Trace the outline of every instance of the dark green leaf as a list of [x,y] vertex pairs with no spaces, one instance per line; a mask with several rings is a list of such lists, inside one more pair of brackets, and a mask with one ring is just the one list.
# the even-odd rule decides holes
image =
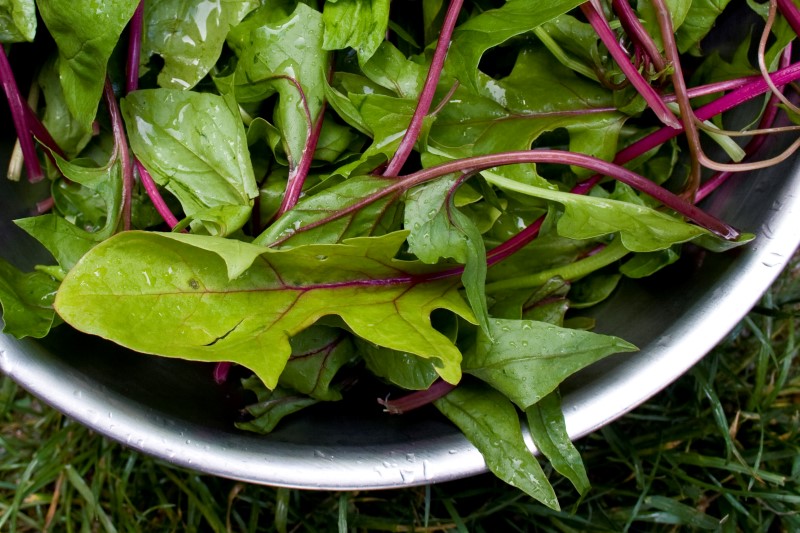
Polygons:
[[537,449],[548,459],[555,470],[569,479],[581,495],[585,494],[589,489],[590,485],[583,462],[578,451],[569,438],[561,406],[560,394],[557,389],[525,410],[531,435]]
[[559,508],[555,494],[540,465],[523,440],[518,412],[512,403],[500,393],[486,385],[469,382],[464,382],[446,396],[434,402],[434,405],[462,431],[472,444],[476,446],[483,456],[489,469],[502,480],[518,488],[542,503],[553,509]]
[[521,408],[526,409],[554,390],[567,377],[594,362],[614,353],[635,351],[636,347],[616,337],[559,327],[555,325],[527,320],[492,319],[489,324],[492,340],[480,331],[474,346],[465,352],[462,367],[463,371],[482,379],[504,394]]
[[245,409],[247,413],[253,416],[253,420],[236,423],[237,428],[263,434],[270,433],[283,418],[317,403],[317,400],[280,387],[270,390],[255,375],[242,381],[244,388],[256,394],[257,398],[257,403],[249,405]]
[[60,284],[50,276],[42,272],[22,273],[15,267],[4,260],[0,258],[0,305],[2,312],[3,332],[19,338],[26,337],[42,338],[48,333],[57,318],[52,306],[55,294]]
[[346,332],[337,328],[315,325],[299,333],[290,339],[292,354],[279,380],[280,385],[316,399],[324,401],[333,401],[341,399],[341,392],[332,386],[332,381],[342,367],[353,362],[357,357],[352,341]]

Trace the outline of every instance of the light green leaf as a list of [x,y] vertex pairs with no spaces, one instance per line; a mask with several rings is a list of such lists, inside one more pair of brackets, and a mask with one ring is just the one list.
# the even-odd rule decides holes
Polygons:
[[58,46],[57,66],[64,96],[70,112],[85,130],[90,128],[95,117],[105,82],[107,63],[122,33],[138,4],[139,0],[107,0],[103,2],[68,2],[57,0],[39,0],[37,4],[43,21]]
[[[152,175],[155,181],[177,197],[187,215],[191,216],[208,208],[224,206],[250,207],[258,192],[249,156],[247,139],[240,118],[232,113],[224,97],[212,94],[166,89],[152,89],[133,92],[121,101],[121,107],[133,151]],[[246,220],[241,211],[233,209],[234,218],[226,219],[225,228],[230,233],[241,227]]]
[[32,42],[35,36],[37,25],[36,13],[34,0],[0,0],[0,43],[9,43],[26,41]]
[[647,252],[665,249],[676,243],[686,242],[701,237],[711,237],[710,233],[703,228],[683,221],[649,207],[616,200],[567,193],[529,186],[507,179],[490,172],[481,173],[489,182],[506,189],[557,202],[564,206],[565,211],[558,223],[558,231],[560,235],[573,239],[589,239],[619,232],[624,246],[630,251]]
[[444,397],[434,402],[435,406],[462,431],[469,441],[481,452],[488,467],[499,478],[553,509],[559,509],[559,505],[553,489],[538,462],[527,447],[522,437],[518,412],[511,402],[499,392],[485,385],[465,381]]
[[469,309],[459,295],[456,280],[424,281],[418,277],[429,269],[420,263],[392,260],[406,234],[400,232],[380,238],[352,239],[345,244],[304,246],[287,250],[266,249],[244,273],[232,281],[229,277],[230,265],[242,262],[222,246],[206,251],[210,237],[199,239],[195,235],[132,231],[120,233],[92,249],[66,276],[54,304],[59,314],[76,329],[108,338],[122,345],[141,352],[202,361],[232,361],[253,370],[268,387],[275,386],[291,352],[289,338],[327,315],[339,315],[354,333],[375,344],[433,359],[442,378],[454,384],[460,379],[460,351],[430,324],[430,312],[441,307],[471,320]]
[[570,375],[594,362],[614,353],[635,351],[636,347],[619,338],[527,320],[493,319],[489,322],[491,339],[480,331],[474,346],[464,354],[463,371],[482,379],[504,394],[522,409],[526,409],[550,393]]

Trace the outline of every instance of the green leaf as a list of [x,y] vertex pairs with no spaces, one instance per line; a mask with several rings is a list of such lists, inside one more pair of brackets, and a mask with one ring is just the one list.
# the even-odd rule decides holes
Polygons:
[[0,306],[2,310],[3,332],[19,338],[28,337],[41,338],[48,334],[57,317],[52,306],[59,283],[50,276],[42,272],[23,273],[0,257]]
[[52,154],[60,171],[66,179],[95,194],[103,202],[103,225],[94,231],[88,231],[59,215],[53,213],[16,220],[16,224],[40,242],[51,253],[62,268],[66,271],[70,270],[84,254],[99,242],[111,236],[118,228],[121,215],[122,201],[122,185],[121,166],[115,153],[106,165],[98,168],[92,160],[80,159],[67,161],[56,154]]
[[[253,244],[266,245],[291,240],[292,245],[320,243],[336,243],[347,238],[373,235],[383,219],[391,209],[391,205],[402,195],[402,188],[378,197],[392,182],[386,178],[370,176],[355,176],[340,183],[334,184],[316,194],[307,196],[254,240]],[[351,208],[349,213],[334,220],[327,220],[333,215]],[[362,200],[376,197],[374,201],[367,203]],[[311,226],[311,230],[297,231],[306,226]]]
[[368,370],[373,374],[407,390],[427,390],[439,376],[432,361],[412,354],[382,347],[366,342],[356,340],[358,350],[365,362]]
[[193,0],[162,0],[150,3],[144,11],[144,33],[142,46],[141,59],[144,64],[154,53],[164,58],[164,67],[158,75],[158,83],[161,87],[177,89],[191,89],[208,73],[218,60],[230,28],[236,25],[251,11],[259,5],[258,0],[214,0],[206,2],[197,2]]
[[490,172],[483,172],[482,175],[490,182],[502,188],[557,202],[563,205],[566,210],[558,222],[558,231],[560,235],[573,239],[589,239],[618,232],[620,232],[623,244],[629,251],[647,252],[665,249],[677,243],[686,242],[703,236],[711,237],[710,233],[703,228],[683,221],[649,207],[616,200],[567,193],[529,186],[509,180]]
[[676,33],[676,37],[679,50],[682,53],[689,52],[695,55],[700,55],[700,42],[714,26],[716,20],[731,0],[693,0],[683,23]]
[[255,375],[242,381],[244,388],[256,394],[257,398],[257,403],[249,405],[245,408],[246,412],[253,416],[253,420],[235,423],[237,428],[262,434],[270,433],[283,418],[317,403],[320,401],[281,387],[276,387],[272,390],[268,389]]
[[326,2],[323,11],[324,32],[323,49],[328,50],[339,50],[349,47],[353,48],[357,53],[359,62],[363,63],[369,60],[384,40],[386,35],[389,19],[390,0],[339,0],[335,2]]
[[499,478],[553,509],[559,509],[557,498],[540,465],[523,440],[518,411],[510,401],[499,392],[485,385],[466,381],[444,397],[435,401],[434,405],[463,432],[466,437],[481,452],[488,467]]
[[59,314],[78,330],[102,336],[137,351],[201,361],[232,361],[253,370],[267,386],[274,388],[292,350],[288,339],[327,315],[339,315],[353,332],[370,342],[435,360],[440,377],[454,384],[460,379],[460,352],[448,339],[431,326],[429,314],[442,307],[471,320],[471,312],[458,294],[458,284],[453,280],[421,281],[419,276],[430,269],[422,264],[392,260],[406,234],[401,232],[378,238],[353,239],[340,245],[312,245],[277,251],[241,242],[241,249],[260,249],[262,253],[246,252],[256,261],[236,279],[229,279],[230,264],[243,264],[237,254],[222,246],[208,245],[217,238],[191,235],[133,231],[120,233],[91,250],[66,276],[54,304]]
[[327,401],[335,401],[341,399],[341,392],[332,386],[332,382],[337,373],[342,367],[355,361],[357,356],[353,343],[346,332],[338,328],[316,325],[301,332],[290,339],[292,354],[279,380],[280,386],[288,388],[318,400]]
[[422,65],[405,57],[395,46],[388,41],[384,41],[370,59],[361,65],[361,69],[365,76],[374,82],[391,91],[401,98],[414,99],[418,98],[424,84],[428,69],[428,65]]
[[69,111],[84,129],[89,129],[95,117],[105,82],[107,63],[122,33],[138,4],[139,0],[109,0],[102,2],[68,2],[56,0],[39,0],[37,4],[44,23],[58,46],[57,68],[63,92]]
[[568,435],[562,410],[560,394],[557,389],[525,410],[531,435],[537,449],[548,459],[555,470],[569,479],[581,495],[585,494],[590,488],[590,483],[581,457]]
[[461,176],[455,175],[447,179],[443,178],[421,185],[410,190],[406,198],[404,216],[404,227],[411,229],[408,238],[409,251],[417,256],[424,263],[435,264],[442,258],[450,258],[465,266],[462,276],[462,280],[468,300],[483,329],[487,331],[489,318],[486,297],[484,290],[487,268],[484,242],[474,222],[467,216],[455,207],[453,198]]
[[323,25],[321,13],[302,3],[289,16],[276,20],[274,10],[268,5],[257,10],[230,31],[227,42],[238,58],[234,76],[234,88],[236,99],[241,102],[255,102],[263,100],[275,93],[280,96],[274,114],[273,121],[283,135],[286,153],[292,167],[299,162],[306,145],[310,129],[308,120],[315,121],[322,107],[329,62],[329,53],[323,50]]
[[[232,113],[224,97],[212,94],[166,89],[152,89],[133,92],[121,101],[121,107],[133,151],[152,175],[155,181],[177,197],[187,215],[191,216],[210,208],[225,206],[250,207],[258,192],[249,156],[247,139],[240,118]],[[232,209],[224,225],[229,234],[239,228],[247,221],[248,210]],[[219,231],[219,226],[210,229]]]
[[56,58],[47,61],[41,69],[38,76],[38,82],[44,96],[45,103],[44,114],[42,118],[43,123],[60,148],[67,154],[73,156],[77,154],[85,147],[92,137],[92,124],[78,120],[72,113],[62,89]]
[[522,409],[526,409],[550,393],[571,374],[613,353],[635,351],[636,347],[620,338],[560,327],[550,324],[526,320],[493,319],[489,322],[491,338],[479,331],[475,344],[465,352],[462,367],[463,371],[482,379],[504,394]]
[[37,23],[35,5],[34,0],[0,0],[0,43],[9,43],[26,41],[32,42],[36,33]]

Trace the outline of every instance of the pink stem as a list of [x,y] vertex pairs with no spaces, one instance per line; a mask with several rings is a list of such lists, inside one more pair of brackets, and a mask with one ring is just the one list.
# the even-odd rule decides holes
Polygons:
[[168,224],[170,228],[174,228],[178,224],[178,220],[169,208],[160,193],[155,182],[152,177],[140,161],[134,157],[134,163],[139,174],[142,184],[160,216]]
[[659,95],[631,63],[628,56],[618,43],[615,35],[607,21],[595,8],[589,1],[580,6],[583,13],[622,71],[631,83],[644,98],[657,117],[665,124],[673,128],[680,128],[681,124],[664,103]]
[[415,110],[409,125],[398,148],[382,175],[388,177],[397,177],[402,168],[412,151],[419,137],[424,119],[430,109],[435,94],[435,90],[442,72],[447,52],[463,0],[451,0],[444,21],[428,73]]
[[111,118],[112,129],[115,142],[115,156],[118,160],[121,167],[122,181],[122,216],[123,230],[131,230],[131,205],[132,191],[134,184],[133,170],[127,141],[124,130],[122,118],[120,112],[110,79],[107,78],[104,88],[104,96]]
[[416,391],[395,400],[381,399],[377,400],[380,405],[384,406],[386,412],[393,414],[402,414],[407,412],[427,405],[451,392],[456,386],[438,378],[427,390]]
[[126,68],[126,94],[138,89],[139,69],[143,28],[144,8],[144,0],[141,0],[136,9],[130,22],[129,29],[129,41]]
[[657,72],[663,72],[666,68],[665,61],[652,38],[643,26],[633,9],[628,2],[628,0],[612,0],[612,8],[616,13],[625,31],[634,43],[641,48],[653,64]]
[[777,0],[777,6],[781,13],[792,28],[796,35],[800,35],[800,12],[794,4],[792,0]]
[[3,46],[0,43],[0,78],[9,106],[19,142],[28,176],[30,182],[40,182],[44,177],[26,118],[26,111],[27,105],[20,93],[12,70]]

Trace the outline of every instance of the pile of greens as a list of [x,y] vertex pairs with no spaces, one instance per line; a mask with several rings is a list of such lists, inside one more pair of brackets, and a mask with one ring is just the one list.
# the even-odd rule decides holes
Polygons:
[[[241,428],[270,432],[283,417],[317,402],[339,400],[358,371],[410,392],[381,401],[387,411],[398,414],[431,402],[481,450],[492,472],[553,508],[559,505],[542,469],[523,440],[522,425],[529,426],[536,446],[581,493],[589,489],[585,471],[564,427],[557,386],[569,375],[610,354],[636,350],[623,339],[591,332],[593,322],[579,311],[607,299],[622,278],[642,278],[678,260],[684,243],[722,252],[751,239],[695,206],[731,174],[787,158],[797,146],[768,162],[748,162],[767,134],[793,129],[771,127],[780,109],[794,117],[797,110],[781,91],[800,77],[800,64],[792,64],[790,46],[800,27],[800,13],[791,1],[670,0],[666,1],[490,0],[341,0],[113,1],[9,0],[0,4],[0,42],[16,44],[0,50],[0,73],[19,140],[8,177],[50,181],[50,195],[37,205],[38,214],[14,222],[50,251],[56,262],[27,273],[0,261],[0,297],[6,334],[41,338],[61,321],[139,352],[214,363],[214,377],[223,382],[232,363],[253,372],[242,384],[258,396]],[[744,139],[725,129],[724,113],[755,98],[760,104]],[[704,40],[723,17],[743,15],[753,21],[725,39],[727,47],[709,52]],[[34,53],[47,57],[31,79],[15,79],[11,64]],[[733,161],[719,164],[705,154],[711,143]]]

